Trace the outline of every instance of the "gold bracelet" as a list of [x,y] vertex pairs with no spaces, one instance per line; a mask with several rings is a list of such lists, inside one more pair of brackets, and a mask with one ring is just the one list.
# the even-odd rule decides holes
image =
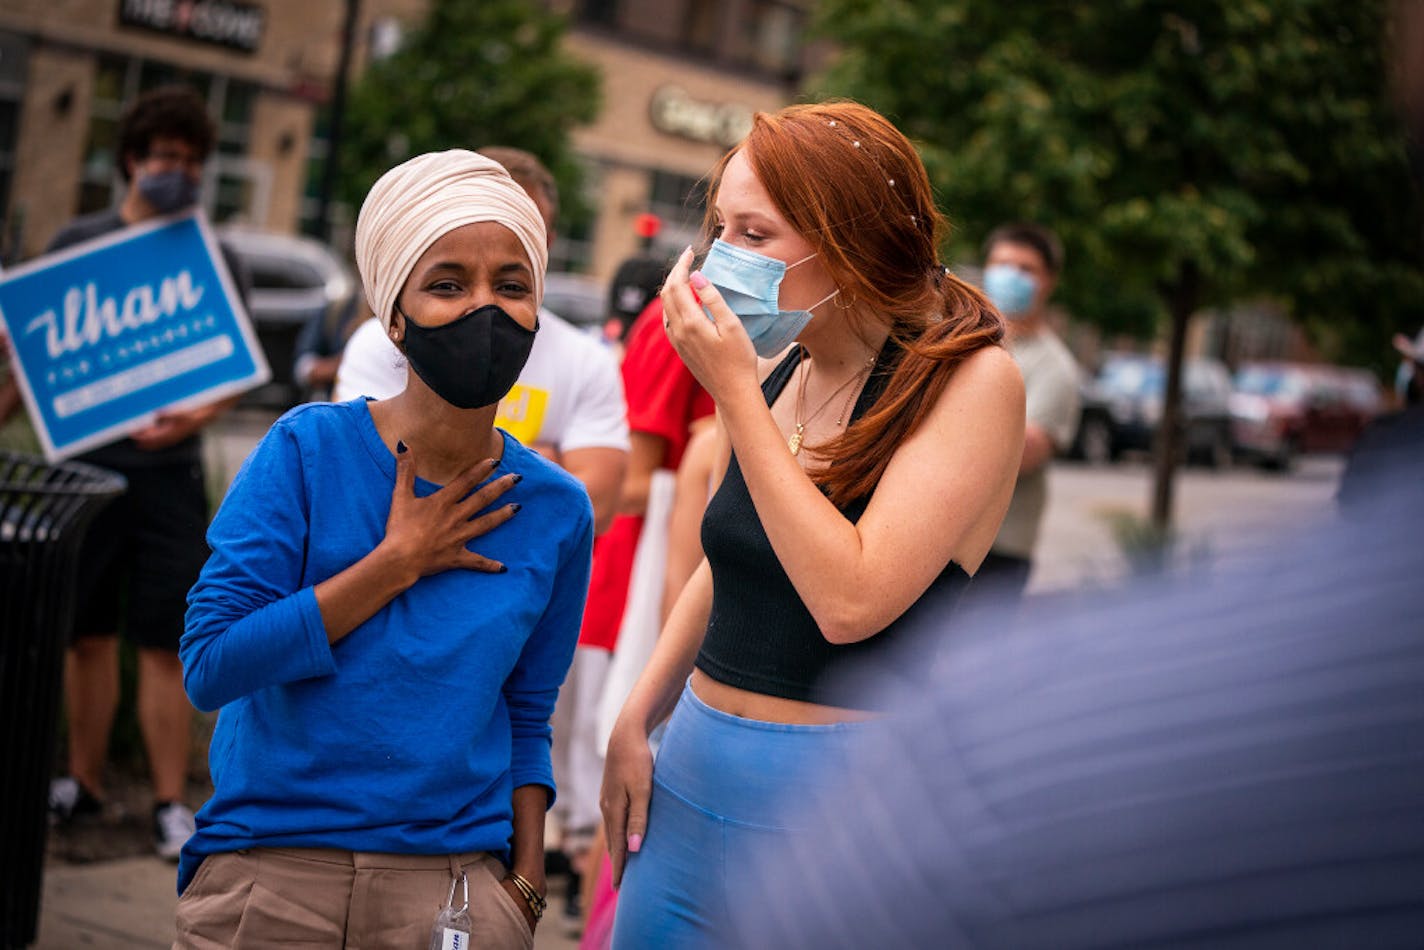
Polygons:
[[547,900],[541,896],[529,881],[517,872],[511,869],[507,876],[515,885],[523,897],[532,915],[536,921],[541,920],[547,906]]

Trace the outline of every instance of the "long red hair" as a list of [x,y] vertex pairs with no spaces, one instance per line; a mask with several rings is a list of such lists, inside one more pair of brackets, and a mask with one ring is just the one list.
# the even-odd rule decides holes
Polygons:
[[[882,115],[856,102],[830,101],[756,114],[751,131],[739,147],[784,219],[813,246],[840,291],[840,300],[869,305],[905,352],[877,400],[843,433],[817,449],[829,462],[811,475],[838,507],[871,494],[900,443],[917,429],[942,392],[954,367],[974,351],[1003,342],[1004,321],[982,294],[938,264],[937,250],[948,227],[935,205],[927,174],[912,144]],[[723,158],[711,175],[706,234],[715,226],[713,208],[722,173],[733,152]]]

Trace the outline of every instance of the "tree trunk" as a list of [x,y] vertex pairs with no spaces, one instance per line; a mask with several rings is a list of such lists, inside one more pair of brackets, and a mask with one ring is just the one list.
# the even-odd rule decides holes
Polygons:
[[1174,482],[1176,467],[1181,454],[1185,428],[1182,422],[1182,385],[1185,339],[1189,320],[1197,308],[1200,289],[1199,271],[1193,262],[1186,262],[1181,265],[1177,278],[1166,290],[1166,298],[1171,320],[1171,326],[1162,411],[1154,447],[1154,480],[1151,517],[1153,527],[1164,539],[1172,524]]

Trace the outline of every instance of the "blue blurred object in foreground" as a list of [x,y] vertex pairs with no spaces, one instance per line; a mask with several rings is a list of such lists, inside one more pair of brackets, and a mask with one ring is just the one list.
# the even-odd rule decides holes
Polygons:
[[1417,413],[1384,456],[1391,478],[1372,468],[1368,489],[1329,527],[1298,537],[1234,575],[1170,580],[1087,601],[977,619],[971,632],[951,621],[930,690],[903,691],[876,742],[858,749],[849,772],[828,777],[828,803],[796,803],[817,833],[776,852],[741,855],[745,892],[731,906],[740,946],[759,947],[1135,948],[1140,947],[1424,947],[1424,450]]

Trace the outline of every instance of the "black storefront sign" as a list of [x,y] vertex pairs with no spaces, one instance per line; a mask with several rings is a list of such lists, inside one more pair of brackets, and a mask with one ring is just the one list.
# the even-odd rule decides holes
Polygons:
[[121,25],[138,27],[174,36],[218,45],[251,53],[258,49],[265,23],[265,10],[259,5],[228,0],[121,0],[119,17]]

